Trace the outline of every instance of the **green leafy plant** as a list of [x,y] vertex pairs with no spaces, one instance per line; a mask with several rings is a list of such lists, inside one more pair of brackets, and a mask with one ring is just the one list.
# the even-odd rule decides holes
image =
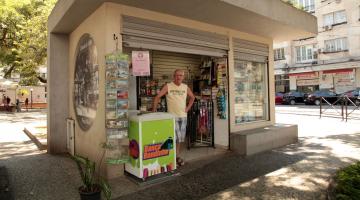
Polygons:
[[0,70],[3,72],[4,78],[10,78],[12,73],[20,74],[20,85],[37,85],[39,81],[45,83],[48,81],[38,72],[38,66],[46,64],[47,48],[47,19],[57,1],[58,0],[0,0]]
[[19,89],[17,92],[17,94],[22,96],[25,95],[29,95],[29,91],[26,89]]
[[[118,164],[124,164],[129,162],[129,156],[127,155],[118,155],[115,157],[111,158],[107,158],[106,161],[107,164],[117,165]],[[101,146],[103,149],[112,151],[116,150],[116,147],[112,144],[108,142],[106,143],[102,143]],[[101,160],[104,158],[105,152],[104,150]],[[100,164],[101,166],[101,163]]]
[[356,163],[338,171],[338,172],[335,178],[337,185],[335,189],[335,195],[336,199],[350,199],[348,200],[355,199],[360,199],[360,162]]
[[81,191],[85,193],[91,193],[99,191],[102,191],[106,199],[110,199],[111,197],[111,189],[109,185],[105,180],[100,177],[100,175],[96,176],[96,166],[95,162],[91,161],[87,158],[77,155],[71,157],[76,162],[83,184],[80,188]]

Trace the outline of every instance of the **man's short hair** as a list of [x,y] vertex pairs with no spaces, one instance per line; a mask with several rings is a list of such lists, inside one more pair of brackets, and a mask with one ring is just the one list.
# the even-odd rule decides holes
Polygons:
[[185,75],[185,74],[184,70],[180,69],[176,69],[174,72],[174,76],[177,72],[182,72],[183,75]]

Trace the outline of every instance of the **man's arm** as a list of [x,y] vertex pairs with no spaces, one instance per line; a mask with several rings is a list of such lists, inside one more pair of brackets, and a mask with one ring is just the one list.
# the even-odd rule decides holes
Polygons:
[[159,102],[161,97],[165,95],[168,91],[167,85],[165,83],[165,85],[157,95],[154,99],[153,106],[153,107],[152,111],[155,112],[157,111],[157,106]]
[[185,110],[186,113],[190,110],[194,102],[195,98],[195,97],[190,88],[188,86],[187,90],[187,94],[189,97],[190,98],[187,106]]

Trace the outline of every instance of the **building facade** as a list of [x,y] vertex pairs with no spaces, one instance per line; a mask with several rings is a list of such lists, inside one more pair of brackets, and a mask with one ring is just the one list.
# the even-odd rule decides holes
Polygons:
[[[34,86],[28,86],[20,85],[19,83],[21,79],[20,74],[16,73],[12,73],[11,78],[5,79],[4,78],[0,78],[0,95],[3,96],[3,95],[7,96],[11,99],[11,103],[15,104],[17,98],[19,101],[23,103],[27,97],[29,100],[29,102],[36,103],[46,103],[47,101],[47,89],[46,84],[40,82],[38,85]],[[37,71],[39,75],[39,76],[46,80],[47,78],[47,67],[43,65],[38,67]],[[2,73],[1,75],[0,73],[0,77],[3,77]]]
[[[111,105],[107,98],[114,96],[106,92],[109,77],[114,74],[107,73],[105,56],[113,52],[131,53],[137,50],[144,50],[150,54],[150,62],[153,67],[152,74],[161,81],[171,78],[174,69],[179,68],[192,72],[206,68],[201,62],[203,58],[221,62],[227,71],[223,73],[226,99],[226,114],[223,118],[215,117],[213,122],[214,130],[214,142],[216,146],[228,149],[237,145],[252,146],[251,142],[240,144],[232,141],[242,137],[241,132],[273,125],[275,123],[274,88],[273,40],[282,41],[295,38],[310,37],[316,34],[316,19],[307,13],[296,9],[278,0],[257,1],[247,0],[243,1],[221,0],[210,1],[172,0],[155,0],[151,1],[135,0],[114,0],[110,2],[103,0],[94,1],[82,0],[64,0],[58,2],[49,18],[48,27],[49,32],[48,57],[48,152],[53,153],[68,152],[70,147],[66,119],[74,119],[74,135],[71,140],[74,147],[71,153],[80,154],[96,161],[103,150],[99,143],[111,140],[107,131],[107,106]],[[128,105],[120,104],[131,109],[138,109],[135,92],[139,86],[136,82],[136,76],[129,74],[129,82]],[[253,140],[265,142],[267,145],[253,145],[257,149],[277,143],[284,145],[289,137],[278,137],[270,137]],[[107,166],[106,173],[110,177],[121,175],[123,171],[118,167]],[[127,146],[129,142],[125,137],[116,142]],[[293,135],[296,139],[289,142],[297,141],[297,129]]]
[[318,25],[318,34],[316,37],[304,38],[297,40],[292,40],[274,44],[275,76],[275,84],[276,92],[286,92],[293,91],[312,92],[316,90],[332,90],[337,93],[341,93],[360,87],[360,1],[356,0],[295,0],[294,2],[301,8],[317,17]]

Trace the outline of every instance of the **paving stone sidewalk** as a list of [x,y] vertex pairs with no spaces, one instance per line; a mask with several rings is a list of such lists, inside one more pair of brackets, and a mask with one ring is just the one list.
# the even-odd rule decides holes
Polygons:
[[12,191],[10,187],[9,180],[9,176],[7,170],[4,166],[0,166],[0,199],[13,200],[13,196]]
[[[39,151],[36,146],[23,131],[24,127],[34,125],[43,124],[46,120],[46,111],[40,111],[36,112],[6,113],[0,113],[0,165],[6,169],[6,173],[0,169],[0,176],[4,175],[5,180],[6,178],[10,184],[8,193],[12,195],[5,198],[0,193],[0,199],[9,200],[13,199],[20,200],[55,200],[59,199],[73,200],[79,199],[77,189],[80,184],[80,178],[77,171],[75,163],[67,156],[59,155],[50,155],[43,151]],[[0,190],[6,188],[1,183]],[[0,180],[4,180],[1,176]]]
[[[205,199],[209,200],[222,199],[307,199],[326,199],[326,195],[327,181],[336,171],[340,167],[346,166],[355,160],[356,156],[352,158],[348,157],[343,159],[329,153],[331,149],[314,141],[310,137],[302,140],[297,144],[244,158],[234,153],[230,153],[200,168],[182,176],[177,179],[164,183],[118,198],[118,200],[149,199],[167,199],[172,200],[195,199]],[[339,140],[346,143],[350,141],[360,141],[360,134],[343,136],[334,136],[323,139],[330,141],[334,139]],[[349,144],[354,146],[354,151],[350,150],[354,155],[356,151],[360,156],[360,142],[356,142]]]
[[[291,145],[271,151],[244,158],[234,153],[229,153],[203,161],[198,161],[183,168],[183,175],[164,183],[144,187],[132,188],[126,184],[121,185],[122,192],[120,197],[115,194],[114,199],[167,199],[171,200],[184,199],[204,199],[208,200],[219,199],[277,199],[325,199],[329,178],[341,167],[347,166],[356,160],[360,160],[360,122],[355,120],[346,123],[332,118],[320,119],[314,115],[291,115],[279,112],[277,116],[278,121],[285,121],[299,124],[299,143]],[[8,134],[0,132],[0,166],[5,166],[8,171],[11,189],[15,199],[53,199],[79,199],[77,188],[81,183],[74,162],[67,156],[59,156],[49,155],[42,151],[38,151],[36,147],[21,130],[19,132],[11,127],[10,124],[22,125],[45,119],[39,115],[25,116],[21,119],[10,117],[8,122],[1,121],[2,117],[0,114],[0,127],[8,127]],[[13,137],[13,141],[7,141],[9,134]]]
[[326,191],[329,180],[339,168],[344,167],[360,159],[360,121],[356,120],[342,121],[338,118],[326,118],[319,119],[318,109],[314,107],[305,107],[307,113],[303,112],[304,108],[298,107],[278,107],[277,112],[277,122],[299,124],[299,143],[245,158],[232,153],[210,163],[201,168],[184,175],[175,180],[148,188],[141,191],[118,198],[118,200],[137,199],[204,199],[209,200],[228,199],[235,200],[269,199],[273,200],[286,199],[317,200],[326,199]]

